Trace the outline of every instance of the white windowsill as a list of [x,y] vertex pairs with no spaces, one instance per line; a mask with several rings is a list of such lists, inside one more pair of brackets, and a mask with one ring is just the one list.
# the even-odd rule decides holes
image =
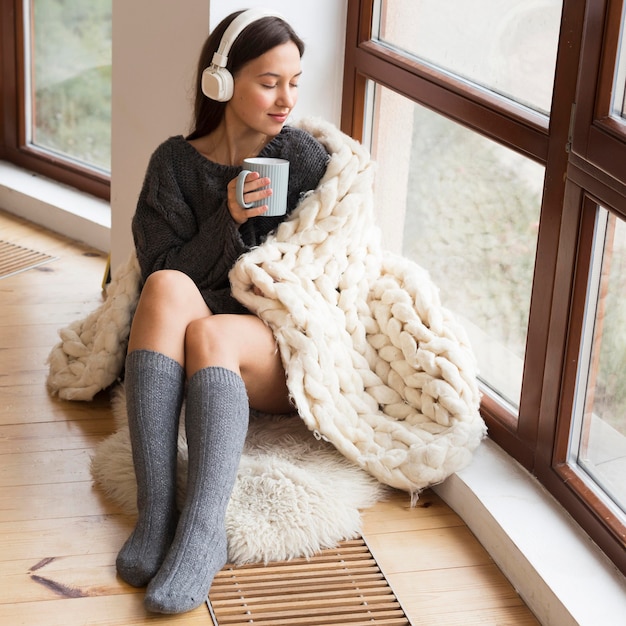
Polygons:
[[[622,626],[626,612],[626,580],[544,488],[525,470],[489,439],[477,449],[472,464],[434,489],[463,519],[544,626],[614,626]],[[0,208],[105,252],[110,250],[111,211],[109,203],[0,160]]]
[[0,161],[0,209],[16,215],[104,252],[109,252],[110,246],[111,212],[109,203],[93,196],[26,170],[4,161]]
[[624,624],[626,613],[626,579],[535,478],[490,440],[486,440],[478,449],[471,465],[433,489],[459,514],[543,625],[620,626]]

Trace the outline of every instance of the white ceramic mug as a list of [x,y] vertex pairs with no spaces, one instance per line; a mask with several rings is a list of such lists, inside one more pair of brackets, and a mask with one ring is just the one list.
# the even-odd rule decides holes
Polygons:
[[[268,209],[263,216],[274,216],[285,215],[287,208],[287,197],[289,174],[289,161],[277,158],[256,157],[244,159],[243,164],[244,169],[240,173],[237,180],[236,193],[237,201],[243,208],[250,208],[268,204]],[[270,187],[272,191],[272,195],[264,199],[250,203],[245,202],[243,196],[243,189],[246,178],[253,171],[259,172],[261,178],[266,177],[270,179]]]

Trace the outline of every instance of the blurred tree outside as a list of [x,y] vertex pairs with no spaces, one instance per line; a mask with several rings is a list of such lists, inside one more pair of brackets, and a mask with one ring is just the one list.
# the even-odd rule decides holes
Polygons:
[[33,75],[32,79],[32,143],[41,148],[53,151],[92,167],[110,172],[111,136],[111,66],[112,0],[32,0],[32,39],[31,43]]

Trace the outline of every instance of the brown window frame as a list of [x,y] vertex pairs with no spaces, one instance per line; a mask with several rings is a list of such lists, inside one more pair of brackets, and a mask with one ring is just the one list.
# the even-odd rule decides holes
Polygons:
[[[372,39],[373,0],[348,0],[343,101],[341,130],[362,141],[368,79],[390,89],[542,164],[546,172],[540,219],[520,405],[517,418],[495,400],[485,395],[481,408],[493,440],[537,476],[626,575],[626,545],[623,525],[574,474],[565,459],[569,432],[571,402],[576,375],[567,365],[569,359],[578,359],[584,309],[584,293],[590,261],[591,218],[597,203],[623,217],[626,206],[626,143],[621,142],[621,128],[608,115],[608,101],[577,85],[599,85],[599,95],[612,75],[611,54],[616,48],[615,17],[621,9],[621,0],[564,0],[550,120],[437,70]],[[604,171],[606,150],[623,155],[612,176]]]
[[104,199],[110,200],[110,177],[106,175],[70,162],[27,144],[26,139],[26,128],[24,78],[23,4],[21,0],[0,0],[0,158],[11,163]]
[[591,98],[581,90],[578,95],[576,118],[572,146],[572,164],[596,178],[600,178],[603,184],[620,191],[623,196],[626,180],[626,120],[619,121],[610,115],[610,97],[615,69],[615,62],[619,41],[622,7],[622,0],[598,0],[588,3],[586,36],[581,65],[581,84],[599,86]]

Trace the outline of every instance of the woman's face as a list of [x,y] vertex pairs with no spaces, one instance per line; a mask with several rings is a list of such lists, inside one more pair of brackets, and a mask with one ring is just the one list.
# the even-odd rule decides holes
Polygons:
[[273,48],[245,65],[235,74],[233,97],[227,103],[226,112],[228,121],[243,125],[250,130],[272,136],[279,133],[297,101],[297,87],[301,72],[300,54],[296,45],[291,41]]

